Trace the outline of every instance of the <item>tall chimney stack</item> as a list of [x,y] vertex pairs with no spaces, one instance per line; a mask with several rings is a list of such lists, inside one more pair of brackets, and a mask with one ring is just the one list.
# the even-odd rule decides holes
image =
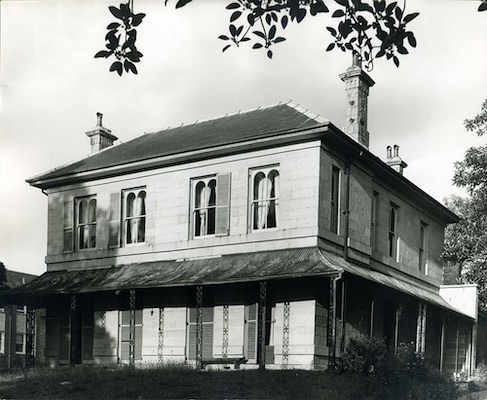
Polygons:
[[362,70],[361,61],[358,55],[354,53],[352,66],[347,69],[345,73],[338,75],[346,85],[346,98],[347,102],[346,115],[346,121],[344,131],[346,133],[363,146],[368,149],[369,145],[369,133],[367,129],[367,116],[369,88],[376,84],[366,72]]
[[392,155],[392,148],[391,146],[387,146],[387,158],[386,162],[389,166],[402,175],[403,174],[403,170],[407,167],[407,165],[402,159],[399,155],[399,147],[396,143],[396,145],[394,145],[394,152]]
[[118,139],[117,137],[113,135],[109,129],[103,127],[102,122],[103,114],[98,112],[97,115],[97,124],[95,128],[84,133],[90,138],[91,150],[91,155],[95,154],[104,148],[112,146],[114,141]]

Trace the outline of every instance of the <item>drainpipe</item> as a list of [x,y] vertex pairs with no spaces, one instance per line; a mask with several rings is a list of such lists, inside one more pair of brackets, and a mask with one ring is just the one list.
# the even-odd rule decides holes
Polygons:
[[363,151],[360,152],[353,156],[347,160],[345,165],[346,185],[345,195],[346,197],[346,208],[343,213],[345,216],[345,244],[344,248],[343,257],[348,262],[349,238],[350,240],[349,233],[350,204],[351,180],[350,176],[351,174],[351,167],[354,161],[363,155]]

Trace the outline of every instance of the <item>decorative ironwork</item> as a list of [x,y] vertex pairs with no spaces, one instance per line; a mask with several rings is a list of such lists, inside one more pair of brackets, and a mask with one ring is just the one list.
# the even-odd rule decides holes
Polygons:
[[290,302],[288,301],[283,303],[283,341],[282,356],[282,360],[283,364],[287,364],[289,360],[289,346],[290,324]]
[[163,357],[164,337],[164,308],[159,308],[159,321],[158,342],[158,358],[159,362],[163,362]]
[[101,321],[102,327],[105,327],[106,325],[106,311],[101,311]]
[[222,351],[222,355],[223,359],[228,357],[229,335],[229,306],[224,304],[223,309],[223,330]]
[[135,363],[135,318],[136,296],[136,292],[132,288],[129,292],[129,365],[133,366]]
[[266,335],[266,314],[267,292],[267,284],[265,281],[261,281],[259,287],[259,308],[260,320],[259,339],[260,351],[259,364],[260,368],[265,368],[266,345],[265,341]]
[[76,311],[76,295],[71,295],[70,298],[70,309],[72,312]]
[[420,354],[424,354],[425,349],[426,327],[426,304],[420,303],[418,310],[417,327],[416,348],[416,352]]
[[26,367],[34,367],[35,361],[35,355],[36,351],[35,344],[35,310],[27,309],[26,318]]
[[330,278],[329,297],[328,321],[327,338],[327,346],[329,349],[329,365],[334,367],[335,361],[336,347],[335,343],[336,333],[336,281],[334,278]]
[[203,367],[202,362],[202,354],[203,332],[203,286],[196,286],[196,310],[197,318],[196,325],[197,323],[196,342],[196,359],[198,367],[201,368]]

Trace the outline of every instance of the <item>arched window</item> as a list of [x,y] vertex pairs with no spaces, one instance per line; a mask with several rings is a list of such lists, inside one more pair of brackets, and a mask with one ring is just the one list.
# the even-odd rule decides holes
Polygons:
[[96,198],[92,197],[87,198],[82,198],[77,200],[77,211],[76,215],[77,221],[77,241],[78,249],[87,249],[96,247]]
[[193,236],[197,237],[215,234],[216,201],[217,181],[213,176],[208,178],[199,179],[193,181],[193,191],[194,195],[193,204]]
[[145,190],[136,190],[132,191],[126,192],[125,210],[125,240],[126,244],[142,243],[145,242],[146,211],[146,194]]
[[251,210],[251,222],[252,230],[259,230],[273,228],[277,228],[279,198],[279,170],[275,167],[255,170],[251,173],[252,181]]

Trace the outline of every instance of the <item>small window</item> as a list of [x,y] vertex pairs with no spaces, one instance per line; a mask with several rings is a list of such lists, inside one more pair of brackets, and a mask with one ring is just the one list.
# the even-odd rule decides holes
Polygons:
[[193,232],[193,237],[200,237],[215,234],[216,208],[217,188],[217,181],[215,176],[193,180],[192,184],[193,188],[192,216]]
[[142,189],[123,192],[125,201],[124,206],[124,222],[125,244],[130,245],[130,244],[145,243],[146,216],[146,191]]
[[391,202],[389,210],[389,227],[388,250],[388,255],[397,262],[399,259],[399,255],[398,246],[399,238],[397,232],[398,213],[399,207],[392,203]]
[[96,213],[97,205],[96,198],[93,196],[77,199],[76,200],[76,224],[77,246],[78,250],[96,248]]
[[16,339],[15,350],[17,354],[25,354],[26,342],[26,335],[24,334],[16,334]]
[[427,274],[427,248],[426,250],[427,244],[427,225],[425,222],[421,221],[420,229],[420,233],[419,254],[419,271],[425,274]]
[[331,212],[330,225],[330,229],[333,233],[338,234],[339,232],[339,202],[340,172],[339,168],[333,166],[332,170],[331,191]]
[[251,171],[251,226],[252,230],[263,230],[277,227],[278,221],[279,195],[279,172],[277,166],[258,169]]

